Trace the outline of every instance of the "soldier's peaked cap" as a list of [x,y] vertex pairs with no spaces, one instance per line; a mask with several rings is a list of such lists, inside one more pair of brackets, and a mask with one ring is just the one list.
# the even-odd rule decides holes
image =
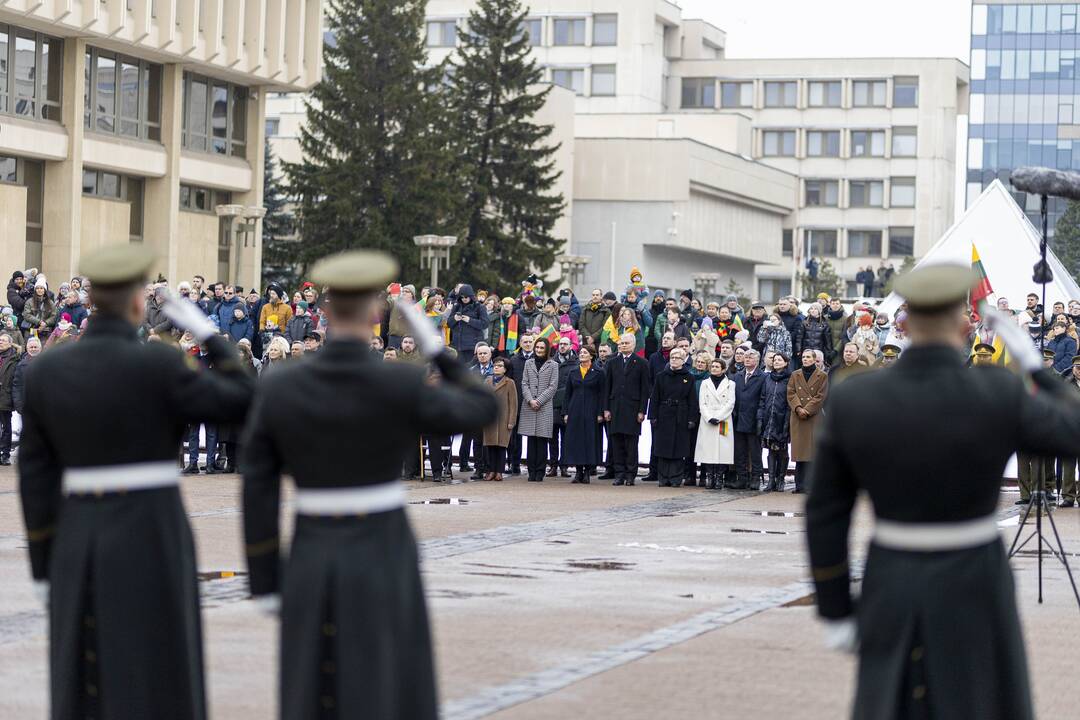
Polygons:
[[144,282],[157,258],[153,250],[141,244],[117,244],[107,246],[83,255],[79,264],[79,273],[97,286],[112,286]]
[[975,354],[987,354],[992,355],[996,352],[995,347],[987,343],[979,343],[975,345],[974,350]]
[[970,266],[959,264],[939,264],[929,266],[919,267],[897,278],[894,284],[894,289],[906,302],[909,309],[916,312],[942,309],[964,300],[977,281],[976,275]]
[[344,292],[361,292],[382,289],[399,275],[399,264],[392,256],[384,252],[369,250],[353,250],[324,258],[317,262],[311,272],[312,279],[316,284]]

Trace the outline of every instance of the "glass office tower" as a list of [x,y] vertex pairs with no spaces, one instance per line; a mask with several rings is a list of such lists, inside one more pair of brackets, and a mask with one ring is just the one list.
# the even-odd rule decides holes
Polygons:
[[[1080,45],[1077,3],[1016,3],[976,0],[972,11],[970,100],[966,200],[968,205],[997,177],[1007,184],[1010,170],[1023,165],[1038,165],[1067,170],[1080,170],[1080,78],[1076,71]],[[1039,219],[1039,198],[1014,192],[1014,197],[1037,226]],[[1050,229],[1066,208],[1065,200],[1050,200]]]

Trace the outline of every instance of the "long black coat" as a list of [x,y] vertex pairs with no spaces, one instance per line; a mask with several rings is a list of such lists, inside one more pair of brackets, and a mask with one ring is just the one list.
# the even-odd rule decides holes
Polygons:
[[668,367],[658,374],[653,386],[649,406],[649,418],[652,423],[652,454],[659,458],[672,459],[686,458],[693,455],[695,435],[691,427],[698,417],[696,382],[685,366],[677,370]]
[[790,409],[787,399],[787,387],[790,377],[790,371],[786,369],[781,374],[774,371],[767,374],[762,389],[757,417],[757,433],[761,438],[777,443],[787,443],[790,439]]
[[803,324],[802,343],[799,351],[807,349],[820,350],[823,354],[826,362],[831,364],[834,354],[834,344],[831,329],[825,320],[809,318]]
[[14,410],[13,395],[13,382],[19,360],[15,347],[11,347],[6,351],[0,354],[0,413]]
[[751,375],[748,381],[745,371],[737,373],[733,379],[735,387],[736,402],[734,413],[734,431],[744,433],[757,433],[759,406],[767,375],[759,365]]
[[646,360],[632,353],[626,361],[620,356],[613,356],[607,363],[603,410],[611,413],[611,420],[608,425],[608,434],[640,435],[642,425],[638,421],[638,414],[645,414],[650,392],[649,369]]
[[582,378],[580,366],[576,365],[567,377],[564,402],[565,414],[568,418],[562,448],[562,463],[569,466],[602,464],[603,459],[601,425],[598,421],[603,412],[603,396],[605,385],[605,374],[593,365]]
[[[572,355],[567,360],[559,362],[558,375],[558,383],[556,392],[553,403],[554,413],[554,426],[561,426],[565,424],[563,419],[566,414],[566,392],[568,380],[571,375],[578,372],[579,363],[576,357]],[[556,354],[555,358],[558,363],[558,355]]]
[[[1080,404],[1072,391],[1045,369],[1034,375],[1037,391],[1029,392],[1021,379],[1004,368],[965,368],[963,354],[948,346],[913,346],[886,372],[869,372],[850,377],[835,390],[823,419],[812,471],[807,509],[807,535],[820,615],[833,619],[856,617],[860,635],[860,663],[854,716],[858,718],[895,718],[897,702],[915,677],[925,688],[927,717],[1025,720],[1033,717],[1024,648],[1011,572],[1003,543],[998,540],[968,548],[935,552],[911,552],[872,545],[866,560],[862,592],[857,604],[850,591],[848,534],[857,494],[868,493],[876,517],[896,523],[956,523],[994,516],[998,509],[1002,473],[1014,451],[1051,456],[1080,456]],[[859,428],[873,428],[880,436],[905,439],[868,452]]]

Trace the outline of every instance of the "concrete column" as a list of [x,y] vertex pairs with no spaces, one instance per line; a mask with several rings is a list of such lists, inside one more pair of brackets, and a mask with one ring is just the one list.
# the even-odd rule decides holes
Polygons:
[[162,80],[161,142],[166,152],[166,173],[160,178],[146,178],[144,188],[144,243],[155,250],[159,257],[157,272],[161,272],[173,284],[184,278],[176,277],[180,242],[178,227],[182,116],[183,106],[183,71],[180,65],[168,64],[163,67]]
[[42,269],[53,287],[76,274],[80,252],[82,165],[84,128],[83,117],[85,83],[84,72],[85,40],[66,37],[64,44],[61,117],[68,134],[68,154],[65,160],[45,163],[42,241]]
[[[233,202],[246,206],[263,207],[265,139],[266,89],[259,87],[251,87],[247,104],[246,131],[246,158],[252,169],[251,191],[233,194]],[[261,287],[262,239],[262,219],[244,222],[253,222],[255,227],[251,242],[245,247],[241,238],[237,238],[233,251],[239,255],[234,261],[238,271],[235,281],[246,288],[253,287]]]

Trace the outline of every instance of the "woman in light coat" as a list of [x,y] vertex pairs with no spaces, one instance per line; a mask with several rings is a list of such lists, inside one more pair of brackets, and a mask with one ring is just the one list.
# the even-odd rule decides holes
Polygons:
[[530,482],[541,482],[545,474],[549,441],[553,433],[554,415],[553,402],[558,386],[558,365],[550,356],[550,344],[544,337],[535,342],[533,351],[534,356],[525,362],[522,379],[522,397],[519,412],[518,433],[528,438],[527,455]]
[[726,376],[727,364],[723,359],[717,358],[710,361],[709,374],[700,384],[698,401],[700,420],[694,457],[695,462],[706,466],[707,488],[712,489],[721,489],[721,466],[733,465],[734,459],[734,433],[732,423],[732,415],[735,405],[735,384]]

